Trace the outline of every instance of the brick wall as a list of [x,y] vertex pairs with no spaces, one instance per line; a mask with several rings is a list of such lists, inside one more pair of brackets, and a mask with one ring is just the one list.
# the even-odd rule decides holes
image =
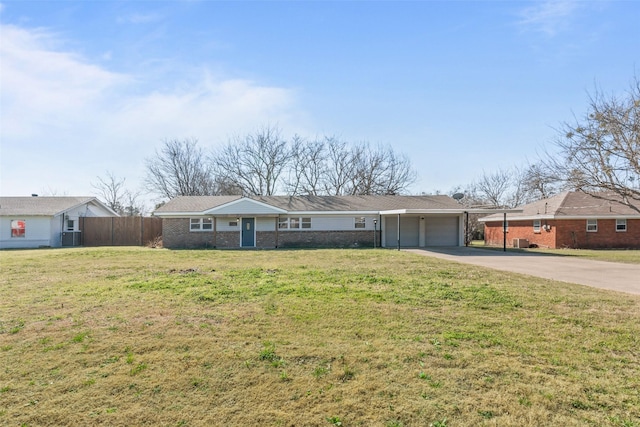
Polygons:
[[[533,220],[521,221],[514,221],[508,220],[507,247],[513,247],[513,239],[517,238],[522,239],[527,239],[530,244],[534,244],[540,247],[549,248],[555,248],[556,234],[556,229],[553,225],[553,221],[547,221],[551,228],[549,232],[541,228],[539,233],[533,232]],[[502,221],[498,222],[487,222],[485,225],[485,244],[491,246],[503,246],[503,226]],[[543,219],[541,226],[546,225]]]
[[278,247],[284,248],[303,247],[334,247],[338,248],[361,247],[373,247],[373,231],[369,230],[360,230],[356,231],[284,231],[278,233]]
[[557,247],[576,248],[640,248],[640,219],[627,219],[627,232],[616,232],[616,219],[597,219],[597,232],[586,232],[586,220],[565,220],[557,221],[558,226],[557,239]]
[[[640,248],[640,219],[627,219],[627,232],[615,232],[616,219],[598,219],[598,232],[586,232],[586,219],[578,219],[576,220],[550,220],[546,222],[552,227],[549,232],[543,230],[539,233],[533,233],[533,221],[508,221],[507,246],[511,247],[514,238],[528,239],[530,243],[536,244],[540,247],[559,248]],[[486,222],[485,227],[485,244],[492,246],[503,246],[503,240],[502,221],[497,222]],[[546,220],[541,220],[543,226]]]
[[261,248],[276,248],[276,232],[274,231],[264,232],[266,231],[256,231],[256,247]]
[[169,248],[175,249],[196,248],[211,248],[215,246],[213,232],[191,232],[189,229],[191,221],[187,218],[163,218],[163,246]]
[[[280,247],[284,248],[307,247],[373,247],[373,232],[368,230],[348,231],[281,231],[277,232],[273,231],[256,231],[256,248],[271,248]],[[219,232],[208,231],[193,232],[189,231],[189,219],[164,218],[163,223],[163,243],[165,247],[174,249],[189,248],[240,248],[240,240],[239,231]]]

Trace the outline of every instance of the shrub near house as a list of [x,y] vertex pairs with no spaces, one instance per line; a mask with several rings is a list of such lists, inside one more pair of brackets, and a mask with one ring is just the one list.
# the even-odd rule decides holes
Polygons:
[[[640,214],[614,196],[603,193],[598,197],[579,192],[564,192],[553,197],[522,206],[523,212],[519,214],[511,214],[507,219],[507,243],[512,246],[517,239],[525,239],[529,245],[552,248],[640,248]],[[499,215],[491,215],[480,219],[485,225],[485,244],[498,246],[503,244],[504,235],[503,228],[503,217]],[[520,240],[520,246],[524,241]]]

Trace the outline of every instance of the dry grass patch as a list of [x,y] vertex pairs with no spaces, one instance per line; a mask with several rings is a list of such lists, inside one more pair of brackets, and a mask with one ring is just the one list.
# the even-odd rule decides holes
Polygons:
[[458,264],[403,252],[380,250],[220,251],[174,251],[137,248],[82,249],[0,252],[0,425],[177,425],[372,426],[548,425],[640,426],[640,298]]

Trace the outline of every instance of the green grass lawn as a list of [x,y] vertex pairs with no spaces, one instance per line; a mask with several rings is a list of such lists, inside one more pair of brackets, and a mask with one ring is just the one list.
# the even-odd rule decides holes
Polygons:
[[392,250],[175,251],[139,248],[78,249],[0,251],[0,425],[32,426],[99,425],[209,426],[214,425],[341,426],[611,426],[640,427],[640,297],[506,273]]
[[608,249],[595,250],[591,249],[545,249],[537,248],[535,249],[526,249],[529,251],[574,257],[578,257],[596,260],[604,261],[640,264],[640,250]]
[[[622,249],[554,249],[538,248],[522,249],[507,247],[507,251],[524,252],[530,252],[543,253],[563,256],[578,257],[603,261],[629,263],[636,264],[640,264],[640,250]],[[473,241],[470,246],[490,250],[503,250],[503,247],[485,246],[483,241]]]

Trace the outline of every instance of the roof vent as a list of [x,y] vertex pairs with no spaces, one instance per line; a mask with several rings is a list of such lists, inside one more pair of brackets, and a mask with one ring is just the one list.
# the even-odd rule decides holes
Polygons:
[[31,196],[34,197],[38,197],[38,194],[34,193],[32,193]]

